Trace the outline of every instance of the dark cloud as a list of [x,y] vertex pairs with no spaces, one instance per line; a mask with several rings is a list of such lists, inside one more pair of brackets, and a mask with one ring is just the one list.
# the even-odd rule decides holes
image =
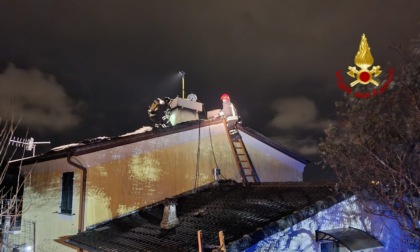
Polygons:
[[272,136],[271,138],[275,141],[282,144],[282,145],[287,147],[292,150],[295,151],[304,156],[309,157],[317,155],[319,150],[318,145],[318,140],[313,136],[315,135],[307,135],[306,137],[302,138],[298,135],[294,134],[283,134],[279,136]]
[[[336,87],[335,72],[353,65],[362,34],[366,34],[375,62],[384,69],[398,64],[398,55],[389,48],[392,43],[405,45],[419,33],[419,1],[281,1],[267,0],[197,1],[193,0],[173,1],[144,1],[140,0],[114,1],[102,0],[82,1],[15,0],[0,2],[0,68],[5,69],[10,61],[23,71],[33,68],[44,74],[55,77],[56,91],[61,87],[64,98],[62,115],[74,116],[74,127],[56,135],[51,134],[57,145],[101,135],[119,135],[149,124],[146,107],[157,97],[181,95],[180,80],[167,81],[180,70],[186,71],[186,91],[196,93],[208,111],[220,107],[219,95],[228,92],[242,116],[245,124],[269,136],[288,141],[303,153],[312,153],[324,126],[328,120],[333,120],[334,101],[342,98],[343,92]],[[84,102],[83,110],[76,109],[79,100]],[[296,141],[285,139],[286,134],[290,134]],[[27,83],[24,89],[31,90],[31,84]],[[37,128],[40,124],[33,124],[31,128]]]
[[320,118],[318,109],[314,101],[304,97],[293,97],[289,98],[284,98],[276,100],[270,105],[275,114],[273,118],[268,124],[268,126],[277,130],[275,134],[271,137],[276,141],[305,156],[318,154],[318,145],[317,136],[321,135],[324,129],[331,123],[331,119],[324,119]]
[[74,108],[79,105],[69,97],[65,92],[64,88],[57,82],[53,76],[46,75],[36,69],[24,70],[17,69],[14,65],[9,65],[5,72],[0,74],[0,116],[6,117],[8,114],[12,114],[16,118],[21,118],[20,124],[24,126],[29,126],[30,130],[35,132],[40,131],[61,132],[76,127],[82,119],[75,113]]

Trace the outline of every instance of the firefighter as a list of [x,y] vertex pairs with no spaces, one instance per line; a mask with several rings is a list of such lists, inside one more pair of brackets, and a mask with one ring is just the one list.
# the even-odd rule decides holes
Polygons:
[[228,94],[222,94],[220,98],[222,100],[223,106],[222,110],[219,112],[219,116],[224,117],[226,120],[228,130],[231,137],[238,138],[239,136],[237,129],[237,125],[239,118],[237,114],[237,111],[233,104],[231,103],[230,98]]
[[165,128],[171,126],[172,126],[170,120],[169,122],[170,112],[170,104],[172,100],[168,97],[163,98],[165,99],[158,98],[155,100],[153,102],[150,106],[148,112],[149,117],[154,124],[155,129],[156,128]]

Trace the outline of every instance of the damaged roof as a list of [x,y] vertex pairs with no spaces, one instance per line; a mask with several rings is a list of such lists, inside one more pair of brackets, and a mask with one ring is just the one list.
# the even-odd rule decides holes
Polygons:
[[177,202],[176,207],[179,224],[170,230],[161,229],[160,224],[162,219],[164,206],[162,202],[144,208],[130,214],[93,227],[86,231],[69,238],[66,242],[70,244],[89,251],[198,251],[197,231],[202,230],[204,246],[208,248],[219,244],[218,232],[223,230],[228,251],[240,251],[275,233],[290,227],[304,219],[308,218],[346,198],[345,196],[335,193],[333,184],[326,183],[300,182],[266,183],[250,185],[245,187],[232,181],[226,181],[217,186],[207,186],[195,193],[184,194],[176,197]]
[[[74,154],[76,151],[78,155],[90,153],[119,146],[141,141],[162,136],[173,134],[201,127],[222,123],[224,119],[212,119],[208,120],[200,120],[184,122],[171,127],[159,129],[153,129],[150,127],[143,127],[136,131],[119,136],[109,137],[99,137],[91,139],[87,139],[77,143],[56,147],[45,153],[34,157],[23,160],[24,165],[29,164],[67,157],[69,153]],[[254,130],[247,127],[239,126],[239,129],[244,132],[264,143],[303,163],[308,165],[309,161],[300,155],[271,140],[270,139]]]

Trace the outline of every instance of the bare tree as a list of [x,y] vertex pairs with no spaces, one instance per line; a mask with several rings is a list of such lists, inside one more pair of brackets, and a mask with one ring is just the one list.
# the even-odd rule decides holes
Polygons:
[[343,101],[336,103],[337,111],[337,121],[325,131],[326,135],[321,141],[320,145],[321,153],[324,165],[332,167],[336,173],[340,189],[352,192],[365,203],[376,202],[378,207],[372,207],[372,204],[365,204],[367,210],[374,214],[388,217],[396,220],[403,230],[407,231],[416,240],[420,240],[420,55],[414,50],[408,54],[399,48],[403,61],[400,68],[396,69],[393,83],[384,93],[379,96],[368,99],[356,99],[349,96]]
[[19,192],[22,190],[23,185],[23,181],[21,181],[21,164],[14,165],[13,169],[17,169],[16,180],[12,181],[6,181],[7,176],[6,176],[11,167],[11,163],[9,162],[17,153],[18,148],[10,148],[10,141],[14,134],[17,127],[14,123],[14,119],[3,121],[0,119],[0,124],[1,128],[0,135],[0,165],[1,169],[0,178],[0,205],[1,235],[1,251],[12,251],[8,246],[8,240],[10,231],[12,230],[22,213],[22,203]]

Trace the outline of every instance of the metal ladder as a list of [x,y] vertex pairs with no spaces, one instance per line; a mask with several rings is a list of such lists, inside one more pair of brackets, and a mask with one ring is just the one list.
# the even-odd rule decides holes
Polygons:
[[229,135],[230,142],[234,155],[235,153],[235,158],[237,166],[238,169],[242,177],[242,180],[244,184],[250,183],[260,183],[260,180],[253,165],[248,153],[242,140],[242,138],[238,132],[236,137],[231,135]]

